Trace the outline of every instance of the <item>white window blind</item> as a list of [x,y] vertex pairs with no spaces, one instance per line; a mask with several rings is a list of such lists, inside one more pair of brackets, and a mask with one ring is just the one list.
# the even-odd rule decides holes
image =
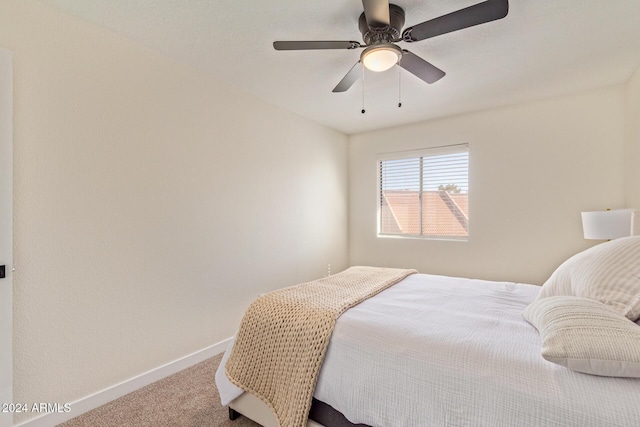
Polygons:
[[378,236],[399,236],[441,239],[468,240],[469,205],[468,164],[468,145],[464,144],[402,153],[391,153],[379,157],[379,177]]

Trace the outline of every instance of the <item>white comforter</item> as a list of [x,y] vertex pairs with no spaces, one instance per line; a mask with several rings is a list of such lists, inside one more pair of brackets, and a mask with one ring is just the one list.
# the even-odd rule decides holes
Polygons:
[[[532,285],[474,280],[420,274],[411,276],[344,313],[336,324],[315,391],[315,397],[340,411],[352,422],[382,427],[419,426],[550,426],[567,427],[640,426],[640,379],[603,378],[574,372],[546,361],[541,357],[538,331],[521,317],[521,312],[536,296],[540,288]],[[222,360],[215,379],[224,405],[243,393],[225,378]]]

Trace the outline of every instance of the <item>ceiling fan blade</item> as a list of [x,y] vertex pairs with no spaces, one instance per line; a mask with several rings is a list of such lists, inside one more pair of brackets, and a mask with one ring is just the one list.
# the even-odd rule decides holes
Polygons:
[[423,59],[407,50],[403,50],[403,55],[399,64],[403,68],[429,84],[433,83],[445,76],[445,72],[436,67]]
[[353,41],[276,41],[272,43],[276,50],[304,50],[327,49],[353,49],[358,48],[361,46],[359,42]]
[[367,23],[370,27],[382,27],[390,25],[389,4],[389,0],[362,0],[364,8],[364,12]]
[[422,40],[466,28],[503,18],[508,14],[509,6],[508,0],[488,0],[483,2],[439,17],[405,29],[403,32],[403,40],[409,42],[413,42]]
[[338,84],[333,90],[334,93],[347,91],[358,79],[361,73],[360,61],[358,61],[349,71]]

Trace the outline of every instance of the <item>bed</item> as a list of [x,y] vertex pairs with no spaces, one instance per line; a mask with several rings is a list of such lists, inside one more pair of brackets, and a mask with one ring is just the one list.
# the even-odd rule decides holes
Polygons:
[[[587,250],[587,256],[573,257],[560,267],[543,287],[547,305],[553,302],[555,309],[540,308],[544,315],[529,314],[528,320],[522,316],[540,300],[541,288],[530,284],[496,282],[422,274],[413,274],[344,312],[335,324],[313,394],[314,399],[308,426],[335,427],[356,425],[375,426],[554,426],[561,427],[640,426],[640,339],[634,333],[640,334],[640,326],[594,298],[564,290],[555,283],[569,275],[565,270],[577,271],[575,257],[593,270],[593,258],[607,258],[597,251]],[[545,314],[563,312],[568,302],[576,302],[603,305],[602,319],[590,313],[587,320],[598,319],[595,327],[566,327],[567,331],[600,332],[599,325],[607,322],[610,314],[628,330],[631,338],[624,337],[624,355],[630,354],[631,360],[605,364],[608,371],[602,371],[601,360],[591,360],[582,368],[583,356],[559,362],[548,355],[542,356],[552,341],[541,343]],[[231,348],[225,354],[215,377],[223,405],[229,405],[231,415],[243,414],[266,427],[279,425],[268,406],[258,398],[229,382],[224,370]],[[640,257],[640,237],[635,237],[622,250]],[[629,274],[638,281],[640,277],[638,258],[626,258],[632,265]],[[591,338],[579,336],[577,340],[580,348]],[[612,345],[607,341],[604,346],[606,352]],[[595,369],[597,374],[587,373],[589,369]],[[606,250],[617,249],[612,243]],[[597,268],[600,274],[612,275]]]

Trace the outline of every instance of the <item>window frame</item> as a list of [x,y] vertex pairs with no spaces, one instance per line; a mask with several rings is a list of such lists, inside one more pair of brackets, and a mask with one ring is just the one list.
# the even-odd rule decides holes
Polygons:
[[[415,159],[442,155],[459,153],[465,151],[467,152],[467,196],[470,192],[469,174],[470,168],[470,148],[469,143],[462,143],[449,145],[430,147],[395,152],[379,153],[376,157],[376,205],[377,203],[376,211],[377,215],[376,226],[376,237],[380,238],[401,239],[438,240],[464,242],[468,242],[470,238],[470,231],[469,222],[467,222],[467,236],[442,235],[422,234],[422,229],[420,234],[404,234],[382,233],[381,228],[382,215],[381,208],[382,185],[381,166],[382,162],[392,160]],[[467,208],[467,216],[469,210]]]

